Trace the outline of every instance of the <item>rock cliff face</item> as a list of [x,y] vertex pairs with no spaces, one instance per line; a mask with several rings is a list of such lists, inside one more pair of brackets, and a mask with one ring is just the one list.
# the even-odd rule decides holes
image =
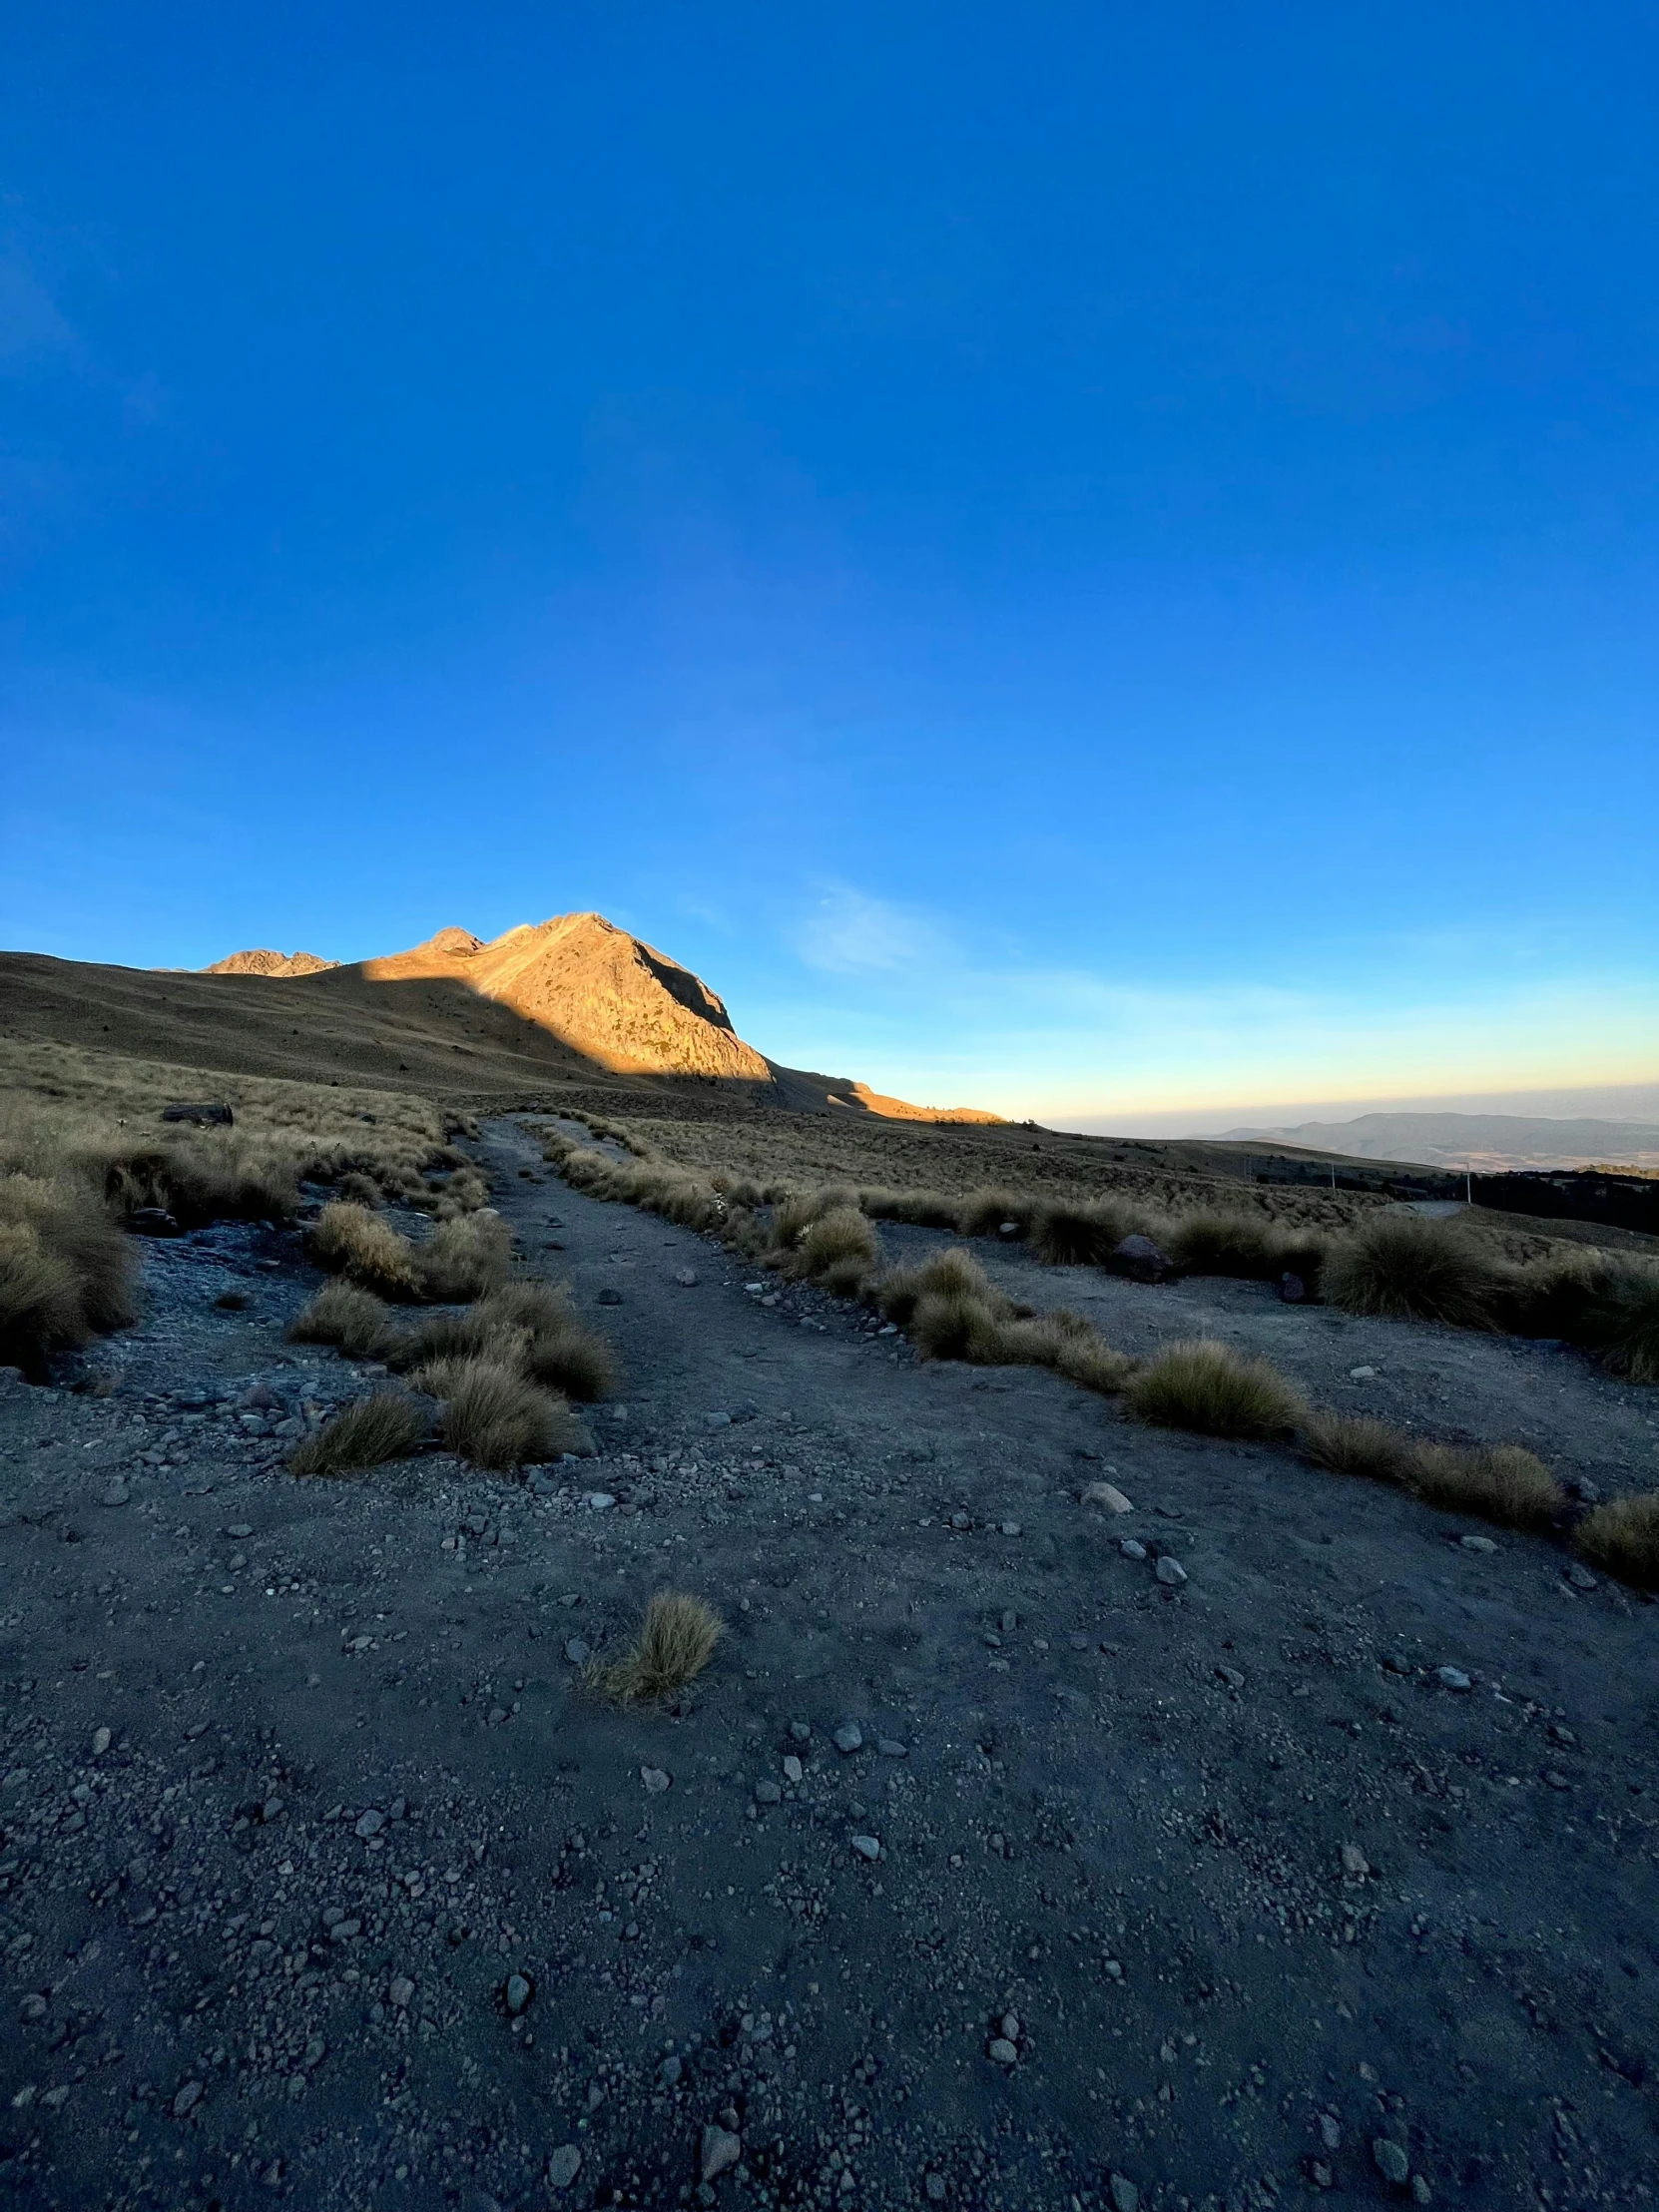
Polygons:
[[211,974],[256,975],[272,977],[287,977],[313,974],[337,967],[341,964],[299,949],[288,955],[270,949],[249,949],[236,952],[202,971]]
[[616,1071],[688,1074],[771,1082],[773,1070],[763,1056],[736,1035],[723,1003],[695,974],[596,913],[576,913],[514,928],[487,944],[458,928],[448,928],[407,952],[363,963],[362,972],[371,982],[451,977],[553,1033],[594,1061]]

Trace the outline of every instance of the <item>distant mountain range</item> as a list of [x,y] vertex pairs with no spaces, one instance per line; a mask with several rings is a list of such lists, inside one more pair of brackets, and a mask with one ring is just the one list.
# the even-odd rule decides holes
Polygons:
[[1598,1120],[1436,1112],[1377,1112],[1345,1122],[1309,1122],[1291,1127],[1234,1128],[1223,1133],[1227,1141],[1286,1143],[1313,1151],[1487,1172],[1526,1168],[1622,1167],[1647,1171],[1659,1171],[1659,1126]]
[[200,972],[208,975],[314,981],[306,986],[325,995],[379,985],[455,984],[507,1010],[596,1067],[618,1074],[690,1076],[765,1086],[776,1103],[802,1109],[843,1108],[891,1119],[993,1123],[1001,1118],[974,1108],[922,1108],[879,1094],[860,1083],[781,1067],[738,1036],[723,1001],[693,972],[595,912],[577,912],[515,927],[489,942],[460,927],[446,927],[410,950],[347,964],[260,949],[236,952]]

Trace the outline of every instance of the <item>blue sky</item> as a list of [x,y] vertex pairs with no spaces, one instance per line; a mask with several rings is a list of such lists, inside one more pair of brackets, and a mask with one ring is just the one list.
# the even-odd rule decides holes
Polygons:
[[28,8],[13,26],[0,105],[0,942],[83,958],[193,965],[254,942],[357,957],[459,922],[480,931],[595,906],[701,970],[763,1050],[909,1095],[1080,1122],[1659,1081],[1659,20],[1636,6],[1034,6],[641,7]]

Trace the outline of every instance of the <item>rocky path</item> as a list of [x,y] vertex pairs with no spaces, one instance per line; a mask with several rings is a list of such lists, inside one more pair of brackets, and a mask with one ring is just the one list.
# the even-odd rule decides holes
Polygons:
[[[1656,1609],[1564,1578],[1560,1550],[1522,1537],[1468,1550],[1461,1523],[1267,1450],[1154,1435],[1043,1374],[930,1368],[817,1294],[764,1290],[700,1238],[569,1193],[512,1124],[484,1143],[528,1263],[561,1275],[628,1361],[624,1402],[594,1420],[600,1455],[510,1485],[435,1454],[346,1483],[294,1483],[276,1464],[286,1436],[365,1378],[280,1336],[316,1281],[293,1240],[227,1228],[148,1250],[148,1318],[94,1357],[110,1395],[0,1390],[0,2196],[25,2207],[645,2205],[1245,2208],[1322,2193],[1508,2206],[1649,2203],[1658,2160]],[[662,1581],[706,1594],[731,1624],[716,1666],[676,1712],[616,1717],[578,1694],[579,1656],[622,1635]],[[1135,1502],[1111,1519],[1078,1502],[1104,1476]]]

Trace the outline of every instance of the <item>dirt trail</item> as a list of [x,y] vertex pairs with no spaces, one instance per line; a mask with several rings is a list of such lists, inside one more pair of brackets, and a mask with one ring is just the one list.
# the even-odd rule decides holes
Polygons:
[[[1649,2203],[1659,2068],[1655,1611],[1607,1584],[1574,1591],[1559,1547],[1517,1536],[1469,1551],[1470,1525],[1266,1450],[1157,1435],[1041,1373],[928,1367],[813,1292],[764,1306],[741,1269],[701,1238],[570,1193],[511,1123],[486,1133],[500,1204],[537,1269],[561,1275],[628,1361],[625,1406],[595,1416],[601,1455],[513,1487],[434,1455],[348,1483],[295,1484],[274,1465],[283,1424],[365,1383],[345,1363],[284,1348],[279,1331],[316,1282],[291,1240],[227,1229],[150,1250],[150,1316],[99,1354],[113,1396],[2,1392],[0,1915],[10,1985],[0,2024],[0,2193],[18,2205],[525,2207],[554,2204],[1162,2208],[1271,2206],[1321,2188],[1495,2206]],[[603,1648],[665,1579],[713,1599],[732,1631],[711,1673],[675,1714],[606,1715],[578,1695],[567,1649]],[[1426,1361],[1473,1352],[1481,1420],[1504,1388],[1489,1348],[1422,1333]],[[1283,1324],[1246,1289],[1186,1287],[1242,1332]],[[1083,1483],[1110,1474],[1137,1508],[1110,1521],[1077,1501]],[[1640,1452],[1646,1409],[1614,1393],[1613,1451]],[[1107,1333],[1169,1325],[1177,1304],[1126,1303]],[[707,2127],[732,2130],[737,2164],[700,2182]],[[511,1972],[534,1984],[516,2023],[502,1997]],[[1368,1365],[1346,1330],[1318,1359]],[[245,1315],[212,1305],[232,1285],[256,1301]],[[1544,1427],[1545,1387],[1511,1404]]]

